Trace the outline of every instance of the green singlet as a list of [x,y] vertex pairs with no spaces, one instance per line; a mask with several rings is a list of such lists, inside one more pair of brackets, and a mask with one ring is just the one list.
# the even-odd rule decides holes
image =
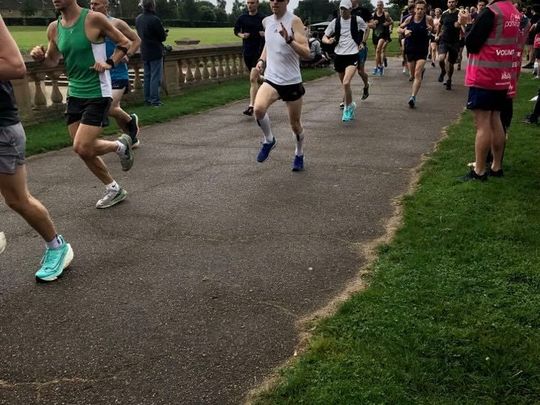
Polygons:
[[63,56],[66,72],[68,79],[68,96],[86,99],[108,97],[112,97],[112,93],[111,80],[109,70],[103,73],[99,73],[91,68],[97,61],[106,61],[106,47],[105,42],[99,43],[93,43],[87,38],[85,30],[85,21],[89,11],[88,9],[83,8],[79,17],[75,24],[69,27],[62,26],[61,21],[61,17],[58,18],[57,29],[57,45],[59,50]]

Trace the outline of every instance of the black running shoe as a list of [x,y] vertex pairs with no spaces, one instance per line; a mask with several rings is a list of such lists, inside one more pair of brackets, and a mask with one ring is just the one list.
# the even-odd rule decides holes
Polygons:
[[486,181],[488,178],[487,172],[482,175],[478,175],[473,168],[466,175],[459,178],[461,181],[465,182],[473,180],[478,180],[482,182]]
[[252,116],[253,114],[254,109],[253,106],[248,106],[248,108],[244,111],[243,112],[244,115],[248,116]]
[[448,79],[445,84],[446,88],[446,90],[452,90],[452,81],[449,79]]
[[442,83],[444,81],[444,77],[446,73],[447,72],[441,72],[438,78],[438,82]]
[[388,67],[388,62],[386,57],[383,58],[384,67]]
[[522,69],[533,69],[534,67],[534,63],[527,63],[527,64],[522,66]]
[[364,100],[368,98],[369,96],[369,85],[365,87],[364,86],[363,92],[363,96],[362,94],[361,100]]
[[534,116],[531,114],[529,115],[527,115],[522,122],[526,124],[534,124],[538,125],[538,117]]
[[491,169],[488,170],[488,175],[491,177],[499,177],[499,178],[504,176],[503,170],[502,168],[497,171],[495,171]]

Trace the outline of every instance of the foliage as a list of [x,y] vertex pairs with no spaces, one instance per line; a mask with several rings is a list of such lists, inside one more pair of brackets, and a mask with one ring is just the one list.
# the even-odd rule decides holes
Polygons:
[[26,17],[30,17],[34,15],[37,11],[37,9],[34,4],[32,0],[24,0],[21,5],[21,9],[20,10],[22,15]]
[[295,10],[295,14],[299,16],[303,20],[309,20],[311,24],[332,19],[334,14],[338,8],[338,1],[330,2],[327,0],[304,0],[299,2],[298,8]]

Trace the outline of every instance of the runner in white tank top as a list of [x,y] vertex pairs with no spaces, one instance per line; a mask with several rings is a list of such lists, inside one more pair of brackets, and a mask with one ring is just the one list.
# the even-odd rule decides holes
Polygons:
[[303,144],[304,136],[301,122],[302,98],[304,91],[300,69],[300,57],[308,59],[310,51],[305,33],[305,28],[300,18],[287,11],[288,0],[269,0],[273,14],[262,21],[265,28],[265,47],[255,68],[265,75],[265,81],[260,87],[255,100],[254,110],[255,118],[263,133],[263,143],[256,160],[261,163],[265,161],[276,144],[276,140],[273,136],[267,111],[270,106],[279,99],[286,101],[291,128],[296,138],[295,156],[293,161],[292,170],[296,172],[304,170],[304,161]]

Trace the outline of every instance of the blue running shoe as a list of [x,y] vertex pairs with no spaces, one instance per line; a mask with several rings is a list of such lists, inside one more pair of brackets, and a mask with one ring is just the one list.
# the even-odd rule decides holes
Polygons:
[[303,171],[304,169],[304,156],[297,156],[295,155],[292,167],[292,171],[295,172]]
[[276,145],[277,142],[275,136],[272,143],[263,143],[257,157],[257,162],[263,163],[261,162],[263,162],[268,158],[271,151]]
[[69,243],[65,242],[62,236],[57,237],[62,241],[62,245],[56,249],[49,249],[47,248],[41,261],[41,268],[35,273],[36,281],[41,282],[47,282],[56,280],[62,273],[64,269],[69,266],[74,256],[73,251]]
[[379,76],[383,76],[384,74],[384,68],[385,67],[381,66],[379,68]]
[[379,72],[378,66],[377,68],[376,66],[373,70],[372,74],[373,76],[377,76]]

